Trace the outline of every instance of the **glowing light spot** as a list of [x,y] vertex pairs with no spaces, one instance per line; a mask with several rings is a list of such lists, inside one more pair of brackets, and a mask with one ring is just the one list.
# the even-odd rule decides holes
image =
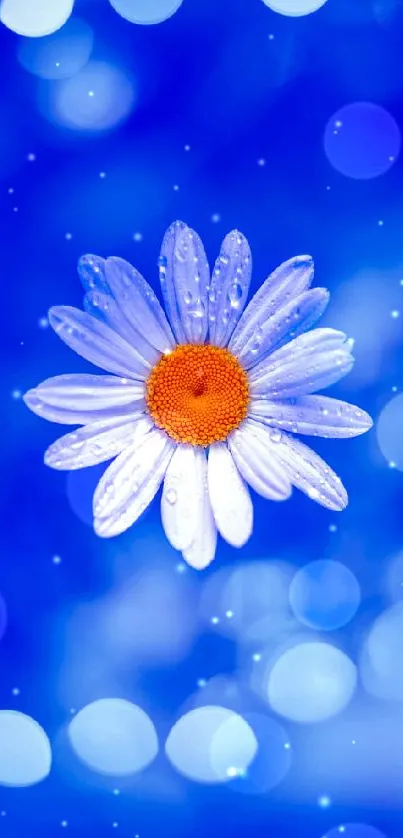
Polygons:
[[0,710],[0,785],[20,787],[33,785],[45,779],[50,771],[52,758],[50,744],[47,736],[39,724],[30,717],[20,712],[9,710]]
[[135,92],[133,81],[118,68],[103,62],[93,62],[88,63],[83,69],[71,78],[61,81],[57,87],[50,92],[50,102],[40,103],[47,117],[70,129],[82,131],[95,132],[109,130],[120,124],[129,116],[135,101]]
[[166,754],[173,765],[183,775],[197,782],[206,783],[218,783],[227,782],[234,776],[238,776],[247,770],[257,751],[258,743],[250,726],[241,716],[228,709],[217,706],[204,706],[191,711],[180,718],[170,731],[166,744]]
[[217,213],[214,213],[211,217],[211,221],[214,223],[219,223],[221,220],[221,215]]
[[372,626],[363,649],[361,660],[361,669],[362,679],[367,690],[373,694],[383,698],[399,701],[403,701],[403,661],[401,653],[401,640],[403,632],[403,604],[399,602],[379,616]]
[[3,24],[17,34],[29,37],[43,37],[56,31],[64,25],[72,13],[74,0],[27,0],[2,0],[0,8],[0,19]]
[[183,0],[147,0],[147,3],[142,0],[110,0],[112,7],[124,18],[132,23],[144,25],[157,24],[169,19],[182,5]]
[[249,400],[249,392],[247,375],[237,360],[228,350],[210,345],[189,345],[180,345],[168,355],[161,358],[152,371],[147,382],[146,398],[148,410],[156,425],[177,441],[206,447],[214,442],[226,439],[229,433],[237,427],[247,415]]
[[290,586],[290,604],[297,618],[308,627],[329,631],[339,628],[349,622],[355,614],[359,606],[360,600],[360,587],[353,573],[344,565],[335,561],[322,560],[310,563],[297,572]]
[[101,774],[120,776],[130,775],[139,772],[153,761],[158,751],[158,741],[154,726],[145,712],[137,706],[123,699],[101,699],[88,705],[78,712],[70,723],[68,731],[70,742],[78,758],[92,769]]
[[41,78],[52,80],[71,78],[84,67],[91,55],[94,37],[91,27],[85,22],[76,18],[68,21],[61,30],[40,40],[22,40],[18,47],[18,59],[24,69]]
[[384,834],[374,827],[363,823],[348,823],[331,829],[323,838],[340,838],[340,834],[344,835],[348,838],[386,838]]
[[328,796],[324,795],[318,798],[318,805],[322,808],[328,808],[331,804],[331,800]]
[[398,394],[387,403],[379,416],[376,429],[378,445],[383,455],[388,463],[392,462],[397,469],[403,471],[403,436],[402,432],[403,414],[403,394]]
[[283,716],[300,723],[318,722],[336,715],[347,706],[355,690],[357,679],[356,668],[350,659],[337,648],[322,642],[300,643],[285,651],[274,664],[269,675],[267,690],[269,701],[274,710]]
[[264,4],[270,8],[273,11],[286,16],[304,16],[312,13],[323,7],[328,0],[263,0]]
[[[386,172],[395,161],[399,154],[401,143],[400,131],[396,122],[389,112],[380,106],[369,102],[356,102],[346,106],[332,116],[327,125],[324,137],[324,145],[326,154],[332,166],[343,175],[357,179],[368,179],[376,177]],[[342,125],[335,129],[336,123]]]

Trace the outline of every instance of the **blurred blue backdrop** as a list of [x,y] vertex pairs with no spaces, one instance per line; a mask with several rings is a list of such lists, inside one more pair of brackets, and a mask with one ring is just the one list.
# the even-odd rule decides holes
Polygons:
[[[12,838],[120,835],[124,838],[267,835],[300,838],[401,838],[403,827],[403,396],[403,169],[399,157],[403,112],[403,3],[399,0],[86,0],[3,1],[0,5],[0,236],[3,297],[1,371],[3,401],[0,588],[0,834]],[[20,394],[51,375],[91,369],[63,345],[46,325],[51,304],[82,304],[76,266],[80,254],[118,255],[134,263],[156,289],[159,245],[168,225],[178,217],[197,229],[213,262],[224,234],[236,226],[249,238],[254,260],[253,291],[279,262],[302,252],[315,257],[317,282],[333,292],[323,323],[345,331],[356,340],[356,367],[330,394],[359,404],[375,418],[374,431],[356,440],[313,440],[313,445],[340,474],[350,494],[350,505],[342,515],[331,514],[295,491],[291,501],[277,506],[257,499],[254,535],[240,552],[220,541],[215,564],[202,574],[185,567],[163,537],[157,500],[132,530],[107,543],[91,530],[91,494],[103,467],[65,475],[43,466],[43,450],[64,430],[35,418],[25,407]],[[203,704],[223,708],[206,715]]]

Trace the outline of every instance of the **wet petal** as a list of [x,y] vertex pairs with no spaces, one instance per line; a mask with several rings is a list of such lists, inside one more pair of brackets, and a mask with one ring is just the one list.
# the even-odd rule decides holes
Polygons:
[[261,399],[252,401],[250,408],[250,416],[273,428],[281,429],[292,433],[333,438],[350,438],[364,433],[372,427],[372,420],[366,412],[351,404],[335,399],[323,396],[314,396],[310,395],[288,402],[275,402]]
[[113,376],[103,376],[80,374],[72,374],[53,377],[43,382],[36,388],[29,390],[23,397],[26,404],[34,413],[50,421],[66,424],[86,424],[105,418],[124,416],[145,407],[144,390],[144,383],[120,378]]
[[256,293],[247,307],[230,340],[229,348],[236,356],[242,351],[248,341],[254,338],[255,344],[259,349],[261,330],[268,318],[273,316],[279,308],[283,308],[292,299],[300,295],[309,288],[313,278],[314,270],[313,262],[311,256],[297,256],[280,265],[266,280]]
[[134,348],[109,327],[87,313],[73,307],[65,306],[59,306],[49,309],[49,322],[61,339],[72,349],[94,365],[121,376],[142,380],[148,375],[151,365],[144,360]]
[[237,468],[226,443],[217,443],[210,447],[208,459],[208,483],[210,500],[216,525],[221,535],[227,542],[236,547],[244,546],[251,534],[253,525],[253,507],[248,488]]
[[246,302],[251,277],[252,265],[251,253],[247,240],[238,230],[229,233],[224,240],[213,270],[209,294],[209,343],[223,347],[227,345],[230,337],[240,317]]
[[96,289],[101,292],[105,293],[109,293],[109,287],[105,275],[105,259],[96,255],[88,254],[80,257],[78,264],[78,272],[83,286],[86,292]]
[[252,336],[238,356],[245,369],[249,369],[260,362],[277,348],[311,328],[316,321],[321,317],[329,301],[329,292],[321,287],[305,292],[279,310],[261,326],[259,346],[256,341],[256,337]]
[[286,399],[309,394],[329,386],[339,380],[350,371],[354,363],[354,359],[351,353],[352,344],[343,333],[328,329],[317,329],[306,335],[302,335],[273,353],[270,357],[253,368],[250,373],[251,392],[253,396],[262,396],[273,399]]
[[197,569],[201,570],[207,567],[213,560],[215,556],[217,537],[217,530],[212,511],[208,492],[207,471],[207,462],[205,450],[199,447],[196,451],[196,459],[198,474],[198,483],[199,487],[198,498],[198,524],[195,536],[190,546],[183,551],[182,556],[188,564]]
[[202,243],[197,234],[181,222],[175,222],[167,231],[163,240],[159,264],[161,286],[167,312],[173,332],[178,343],[203,343],[207,333],[208,318],[207,299],[207,290],[209,283],[209,267]]
[[152,423],[142,414],[138,414],[129,421],[120,419],[106,419],[87,425],[60,438],[48,448],[45,454],[45,464],[57,470],[75,470],[104,462],[115,457],[137,438],[148,431]]
[[179,445],[176,450],[169,464],[165,477],[161,503],[161,516],[165,533],[172,546],[179,551],[189,547],[195,535],[198,524],[201,488],[199,478],[200,470],[197,466],[197,458],[196,449],[190,445]]
[[291,484],[286,470],[282,465],[276,455],[276,448],[262,428],[256,423],[246,420],[237,430],[232,433],[228,439],[229,448],[239,472],[242,476],[256,492],[266,498],[273,500],[285,500],[291,495]]
[[143,336],[134,330],[114,299],[110,294],[103,294],[95,290],[85,295],[83,303],[86,312],[104,323],[114,331],[136,350],[147,366],[152,366],[160,359],[161,355]]
[[142,334],[153,347],[161,353],[175,346],[175,341],[166,317],[162,308],[154,292],[138,271],[123,259],[116,257],[107,258],[105,269],[107,280],[112,293],[120,309],[136,333]]
[[273,433],[276,440],[275,446],[277,455],[287,472],[292,484],[323,506],[334,511],[341,511],[348,505],[347,493],[340,479],[326,463],[310,448],[298,440],[278,431],[273,431],[265,426],[264,430],[269,441],[273,441]]
[[127,448],[116,458],[103,475],[95,491],[93,503],[95,532],[102,537],[110,537],[120,534],[131,526],[147,507],[154,497],[164,477],[168,465],[176,445],[162,432],[154,428]]

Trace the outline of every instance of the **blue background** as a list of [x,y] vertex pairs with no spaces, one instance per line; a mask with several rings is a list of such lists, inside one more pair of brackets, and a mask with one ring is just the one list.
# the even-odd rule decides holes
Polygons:
[[[139,703],[155,721],[161,744],[200,680],[223,672],[243,679],[238,644],[222,636],[203,618],[198,604],[206,578],[221,568],[252,560],[285,560],[297,566],[321,557],[344,561],[361,583],[362,601],[355,619],[336,634],[338,643],[355,661],[369,625],[391,603],[385,581],[389,559],[402,548],[403,475],[382,457],[374,431],[354,440],[312,440],[313,445],[341,476],[350,494],[350,507],[338,517],[298,494],[281,506],[256,499],[253,537],[239,553],[220,541],[214,566],[202,574],[178,570],[179,556],[165,543],[156,500],[133,530],[106,544],[95,536],[88,523],[91,490],[102,469],[96,468],[66,483],[66,476],[43,466],[43,451],[64,429],[42,421],[28,411],[18,395],[53,374],[89,370],[89,365],[71,353],[41,321],[53,304],[80,305],[82,294],[75,267],[82,252],[121,256],[132,262],[157,289],[157,261],[163,233],[177,217],[199,231],[212,263],[224,235],[235,226],[249,238],[254,260],[253,291],[279,262],[299,253],[313,253],[318,284],[330,288],[332,300],[323,322],[356,337],[356,368],[348,378],[332,388],[331,394],[360,405],[375,418],[403,383],[403,330],[399,317],[403,288],[401,159],[379,178],[358,181],[336,172],[325,155],[323,140],[327,123],[343,105],[364,100],[383,105],[401,126],[403,5],[389,0],[331,0],[315,14],[299,18],[279,16],[258,0],[186,0],[173,18],[157,26],[134,26],[120,17],[105,0],[77,0],[74,13],[89,23],[95,35],[93,58],[116,64],[135,79],[136,103],[127,119],[110,131],[87,134],[61,127],[42,111],[47,85],[27,72],[17,60],[19,38],[0,24],[1,85],[0,100],[0,226],[2,298],[1,355],[2,418],[0,591],[7,605],[8,625],[0,645],[0,707],[19,709],[38,720],[52,741],[54,764],[49,779],[29,789],[0,789],[0,833],[15,838],[59,835],[134,836],[263,835],[319,838],[340,823],[356,821],[374,825],[389,838],[402,836],[403,763],[397,760],[391,770],[395,783],[381,783],[377,793],[363,782],[358,794],[351,794],[333,770],[333,750],[327,754],[327,771],[315,771],[315,745],[299,749],[299,732],[295,733],[294,764],[284,783],[268,794],[251,797],[223,788],[209,788],[182,780],[161,756],[142,776],[121,785],[121,795],[112,794],[117,782],[98,779],[72,760],[63,738],[72,710],[104,696],[120,696]],[[120,585],[151,571],[161,575],[152,620],[158,627],[166,578],[172,579],[174,620],[196,623],[181,653],[134,661],[103,659],[94,636],[89,637],[90,607]],[[403,725],[403,707],[393,704],[396,733]],[[375,743],[370,755],[375,767],[379,757]],[[322,795],[329,795],[330,806],[317,805]],[[295,726],[283,721],[292,742]],[[345,771],[356,770],[347,752]],[[169,613],[161,630],[170,635]],[[382,760],[388,760],[387,733]]]

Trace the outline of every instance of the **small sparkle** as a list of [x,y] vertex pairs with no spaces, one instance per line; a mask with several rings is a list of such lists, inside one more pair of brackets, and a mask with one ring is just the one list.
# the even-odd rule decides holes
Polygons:
[[27,160],[30,162],[34,162],[36,159],[36,155],[33,153],[29,153],[27,156]]
[[183,562],[178,562],[176,566],[176,570],[179,574],[183,574],[186,570],[187,569],[185,563]]
[[15,206],[14,205],[13,210],[15,213],[18,212],[18,208],[19,207]]
[[175,191],[179,191],[179,185],[175,184],[173,187],[174,192]]
[[55,62],[55,66],[58,67],[60,67],[60,62]]
[[289,750],[291,749],[291,747],[290,743],[286,742],[285,744],[284,742],[284,749]]
[[252,657],[253,661],[255,662],[259,662],[261,659],[261,654],[259,653],[254,653]]
[[187,152],[189,152],[191,148],[191,146],[187,144],[187,145],[184,146],[184,150]]
[[114,790],[113,788],[113,793],[115,796],[119,796],[120,794],[120,790],[116,788]]
[[337,526],[335,524],[331,524],[330,526],[329,524],[329,532],[333,533],[337,531]]
[[89,90],[88,92],[88,96],[92,98],[93,96],[94,98],[94,92],[93,90]]
[[63,827],[67,827],[68,826],[68,822],[65,820],[64,819],[61,823],[62,828]]
[[71,240],[72,238],[72,233],[68,232],[65,235],[65,239],[67,240]]
[[0,817],[4,817],[6,816],[6,812],[4,809],[3,811],[1,811],[0,815],[2,816]]
[[20,694],[20,689],[16,687],[12,689],[12,695],[17,696]]
[[99,176],[102,180],[103,179],[106,177],[106,173],[103,171],[102,170],[99,174]]
[[143,240],[143,236],[141,232],[135,232],[133,235],[133,239],[135,242],[139,242]]
[[330,185],[327,185],[326,188],[327,191],[330,191],[331,189]]
[[197,682],[197,686],[200,688],[201,688],[205,687],[207,682],[206,681],[204,678],[200,678]]
[[217,213],[214,213],[211,217],[211,221],[214,223],[219,223],[221,220],[221,215]]
[[234,616],[234,612],[232,610],[228,610],[227,612],[226,610],[226,617],[230,619],[231,618]]
[[52,558],[52,560],[53,564],[58,565],[60,565],[62,561],[61,557],[58,555],[54,555]]
[[219,623],[219,618],[217,616],[213,616],[211,619],[211,623],[215,625]]
[[392,310],[390,314],[393,319],[397,319],[400,315],[400,312],[397,310]]
[[396,467],[396,463],[394,461],[390,461],[388,464],[391,469],[397,468]]
[[317,803],[318,801],[318,805],[322,808],[327,808],[331,805],[331,801],[329,797],[325,795],[324,795],[320,797],[319,797]]
[[336,120],[334,124],[336,128],[341,128],[343,124],[342,121],[338,120]]
[[392,154],[390,157],[389,155],[389,162],[394,162],[395,158]]
[[12,398],[16,400],[20,399],[22,395],[22,394],[21,390],[17,389],[14,389],[12,392]]
[[228,777],[234,777],[238,776],[239,772],[239,771],[236,767],[232,766],[228,768],[226,773]]
[[397,392],[397,388],[398,390],[397,386],[392,386],[392,392]]
[[76,713],[76,709],[74,708],[70,708],[70,714],[73,715]]
[[266,160],[263,158],[259,158],[257,162],[258,166],[263,167],[266,165]]
[[119,824],[117,823],[119,822],[113,822],[112,826],[114,827],[112,828],[117,828]]
[[[8,190],[8,194],[14,194],[14,188],[10,187]],[[402,283],[403,285],[403,280]]]
[[383,225],[384,227],[384,221],[382,220],[378,220],[378,226],[382,227]]
[[352,741],[353,746],[354,745],[356,744],[356,740],[354,738]]
[[345,829],[346,829],[344,825],[342,825],[338,827],[338,831],[341,833],[345,833]]
[[47,328],[49,325],[48,317],[44,316],[40,318],[38,322],[38,326],[43,329]]
[[271,41],[274,40],[275,37],[273,33],[271,33],[268,35],[268,39]]
[[403,279],[400,280],[400,285],[403,286]]

